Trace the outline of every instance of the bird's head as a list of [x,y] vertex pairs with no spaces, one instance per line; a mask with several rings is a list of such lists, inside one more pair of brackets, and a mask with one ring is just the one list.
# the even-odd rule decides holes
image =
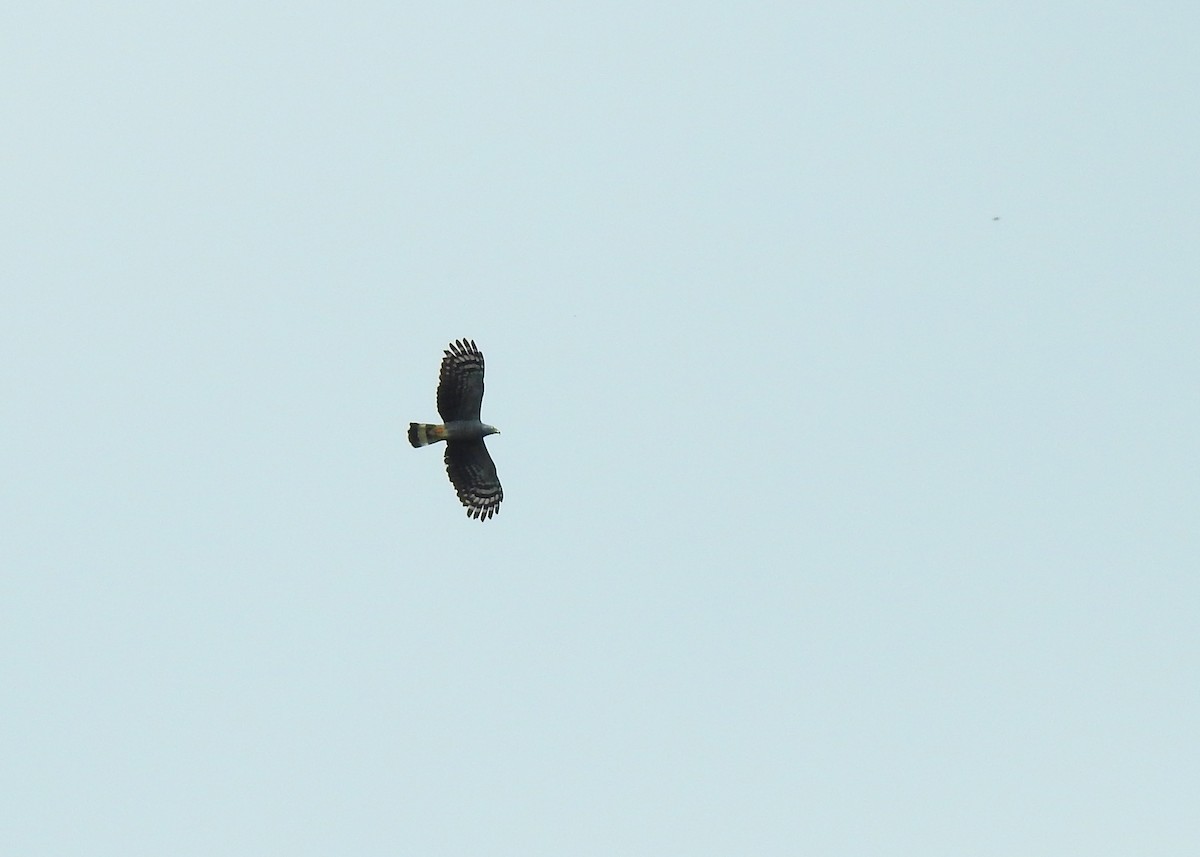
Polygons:
[[501,432],[493,426],[485,424],[483,427],[483,432],[484,436],[495,434],[499,434]]

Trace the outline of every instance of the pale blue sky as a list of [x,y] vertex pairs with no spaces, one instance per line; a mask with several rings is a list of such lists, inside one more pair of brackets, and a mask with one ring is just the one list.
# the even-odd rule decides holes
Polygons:
[[[1198,5],[1162,2],[550,4],[218,3],[23,4],[0,13],[3,202],[0,235],[0,521],[0,851],[16,855],[333,855],[882,855],[1193,855],[1200,852],[1200,383]],[[489,361],[485,417],[507,500],[494,521],[468,521],[446,481],[438,451],[408,448],[406,422],[433,418],[438,357],[448,340],[474,337]]]

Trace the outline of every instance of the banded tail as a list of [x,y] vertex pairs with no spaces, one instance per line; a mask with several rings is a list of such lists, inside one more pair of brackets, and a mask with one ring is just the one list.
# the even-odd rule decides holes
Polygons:
[[446,430],[444,425],[410,423],[408,438],[413,447],[419,447],[431,444],[446,438]]

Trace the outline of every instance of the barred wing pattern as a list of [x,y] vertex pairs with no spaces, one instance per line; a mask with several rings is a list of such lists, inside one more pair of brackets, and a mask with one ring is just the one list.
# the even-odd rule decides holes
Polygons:
[[441,363],[437,395],[437,407],[445,424],[438,425],[413,422],[409,424],[408,441],[417,448],[445,441],[445,464],[448,475],[469,518],[486,520],[498,513],[503,494],[494,463],[484,443],[484,437],[499,433],[496,428],[481,421],[480,416],[484,385],[484,358],[473,340],[462,339],[449,343]]
[[437,400],[438,411],[444,421],[480,420],[481,404],[484,392],[484,359],[473,340],[459,340],[450,344],[445,351],[441,366]]
[[485,520],[497,513],[504,495],[494,463],[483,441],[479,440],[469,441],[447,441],[445,460],[447,473],[469,517]]

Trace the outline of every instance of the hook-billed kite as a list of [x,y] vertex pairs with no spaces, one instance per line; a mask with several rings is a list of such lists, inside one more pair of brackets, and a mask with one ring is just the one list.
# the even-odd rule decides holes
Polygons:
[[498,429],[480,421],[481,404],[484,391],[484,358],[472,340],[461,340],[451,343],[444,353],[437,393],[437,409],[444,422],[440,425],[410,423],[408,437],[414,448],[445,440],[445,462],[448,475],[469,517],[486,520],[498,512],[504,494],[495,467],[483,440],[486,436],[499,433]]

